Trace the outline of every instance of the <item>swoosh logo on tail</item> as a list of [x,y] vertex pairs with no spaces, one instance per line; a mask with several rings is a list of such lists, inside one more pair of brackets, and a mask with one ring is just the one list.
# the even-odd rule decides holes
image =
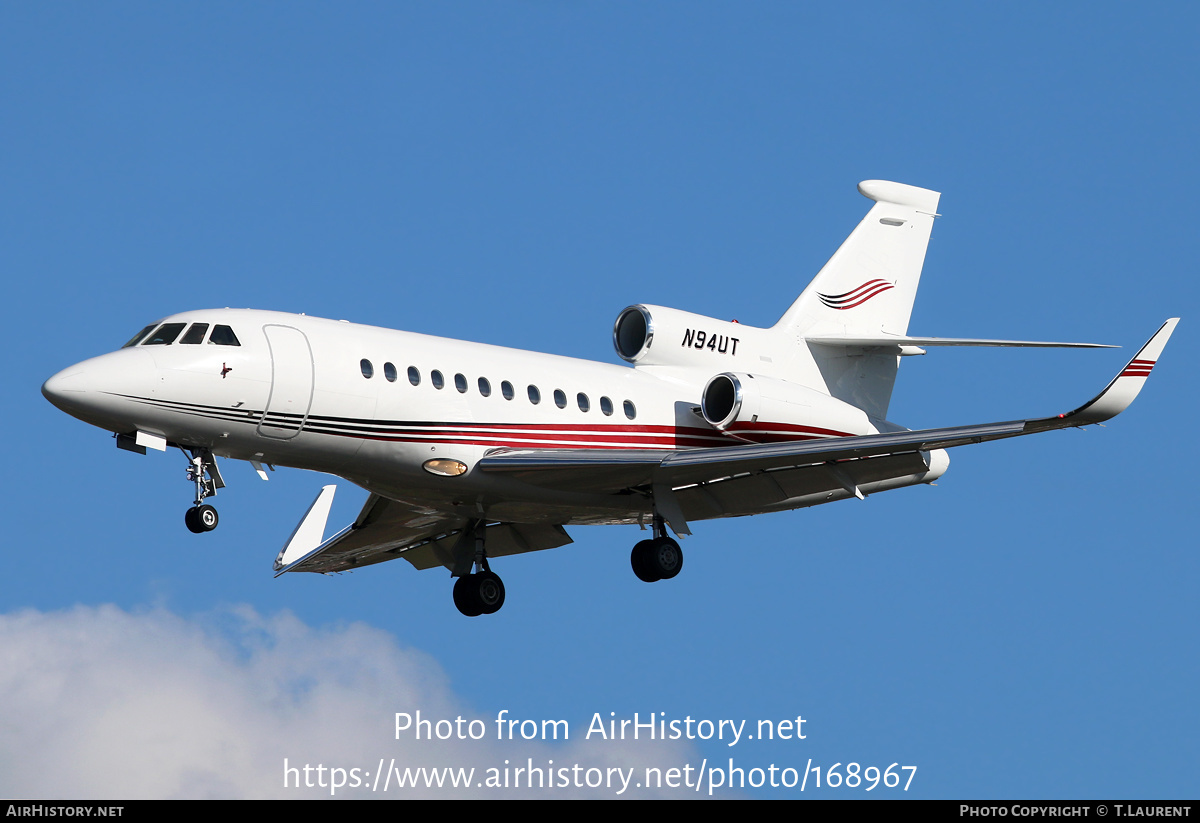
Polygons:
[[877,295],[894,288],[894,284],[881,279],[876,279],[867,282],[852,290],[839,295],[828,295],[821,293],[816,294],[825,306],[832,309],[841,310],[850,309],[861,305]]

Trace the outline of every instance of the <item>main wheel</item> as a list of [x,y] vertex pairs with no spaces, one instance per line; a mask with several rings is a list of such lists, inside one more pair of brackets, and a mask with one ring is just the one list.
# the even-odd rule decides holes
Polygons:
[[505,589],[499,576],[489,571],[485,571],[475,576],[476,582],[473,588],[477,601],[481,605],[481,614],[494,614],[503,606],[505,598]]
[[462,614],[469,617],[496,613],[502,606],[505,599],[505,589],[499,576],[489,571],[476,574],[469,574],[458,578],[453,589],[453,597],[455,605]]
[[194,519],[199,526],[201,531],[206,532],[214,530],[218,526],[219,519],[217,511],[213,506],[205,504],[195,508],[195,512]]
[[645,540],[636,544],[631,553],[631,565],[636,577],[645,582],[654,582],[662,578],[654,569],[652,560],[650,556],[654,548],[655,540]]
[[457,578],[453,588],[453,598],[455,606],[464,616],[472,617],[482,615],[482,606],[477,600],[474,593],[474,573]]
[[662,537],[653,541],[653,546],[648,555],[650,568],[657,574],[659,579],[671,579],[678,575],[682,568],[683,562],[683,554],[681,548],[674,539],[667,537]]

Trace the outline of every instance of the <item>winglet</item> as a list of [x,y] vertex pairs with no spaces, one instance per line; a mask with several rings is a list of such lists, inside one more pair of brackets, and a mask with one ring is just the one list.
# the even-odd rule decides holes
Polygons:
[[1097,423],[1110,419],[1125,410],[1137,396],[1175,329],[1180,318],[1170,318],[1163,325],[1135,355],[1124,368],[1106,387],[1101,393],[1084,405],[1057,418],[1073,426]]
[[295,560],[303,557],[321,545],[330,509],[336,490],[336,485],[325,485],[274,561],[274,570],[278,572]]

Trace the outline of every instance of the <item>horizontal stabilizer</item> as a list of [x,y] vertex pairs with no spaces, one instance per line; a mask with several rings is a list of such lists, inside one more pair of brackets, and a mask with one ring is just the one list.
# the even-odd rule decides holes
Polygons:
[[897,336],[885,335],[868,337],[864,336],[851,336],[828,335],[806,338],[806,342],[816,344],[830,346],[863,347],[915,346],[924,347],[1019,347],[1056,348],[1119,348],[1106,344],[1059,342],[1025,341],[988,339]]

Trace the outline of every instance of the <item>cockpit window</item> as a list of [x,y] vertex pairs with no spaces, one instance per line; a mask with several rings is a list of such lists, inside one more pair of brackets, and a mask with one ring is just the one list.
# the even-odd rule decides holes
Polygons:
[[209,327],[208,323],[196,323],[191,326],[180,340],[180,344],[201,344]]
[[157,325],[156,322],[145,327],[126,343],[122,348],[130,347],[134,346],[149,334]]
[[216,325],[213,330],[209,340],[209,344],[223,345],[228,346],[240,346],[240,343],[230,326],[224,325]]
[[145,339],[141,345],[169,345],[173,343],[185,326],[185,323],[165,323]]

